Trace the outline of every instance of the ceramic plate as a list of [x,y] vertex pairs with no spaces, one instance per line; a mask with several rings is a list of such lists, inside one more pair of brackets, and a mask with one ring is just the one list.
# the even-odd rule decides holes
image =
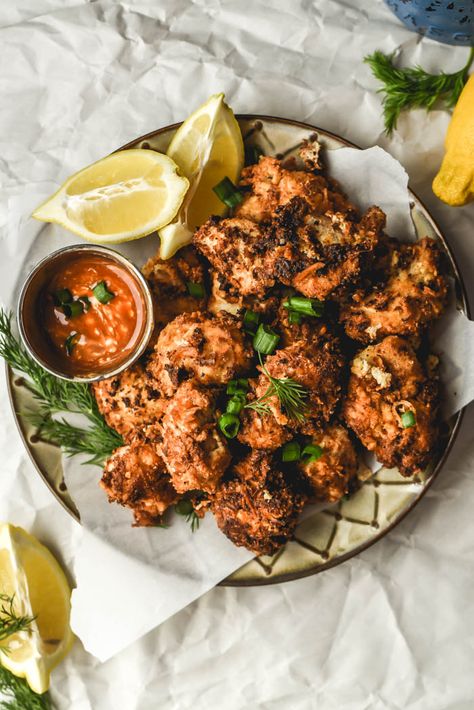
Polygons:
[[[447,421],[438,454],[423,475],[406,479],[396,471],[382,468],[349,499],[329,508],[312,513],[303,520],[297,528],[295,538],[273,557],[260,556],[248,563],[221,583],[232,586],[271,584],[315,574],[342,562],[358,553],[381,538],[403,518],[418,502],[439,472],[456,436],[462,416],[462,411]],[[333,134],[302,123],[271,117],[245,115],[237,117],[246,143],[260,146],[265,154],[284,158],[296,154],[302,141],[315,132],[326,149],[331,150],[346,146],[358,147]],[[25,446],[39,474],[64,507],[78,519],[78,513],[64,485],[60,449],[40,440],[31,426],[20,413],[35,406],[35,402],[24,385],[24,380],[8,370],[8,377],[12,406]],[[434,221],[418,198],[410,192],[412,217],[419,238],[426,235],[436,238],[447,256],[455,286],[458,307],[467,313],[465,291],[457,268],[448,246]],[[178,124],[155,131],[128,144],[124,148],[150,148],[165,152]]]

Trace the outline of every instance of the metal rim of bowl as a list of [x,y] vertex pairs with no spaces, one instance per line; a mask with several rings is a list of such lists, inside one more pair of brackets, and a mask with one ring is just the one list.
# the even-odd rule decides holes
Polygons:
[[[130,366],[144,353],[152,334],[154,325],[153,312],[153,302],[149,285],[140,271],[132,262],[119,252],[113,249],[99,245],[87,244],[75,244],[58,249],[40,260],[32,269],[25,280],[21,288],[16,313],[18,327],[22,342],[30,356],[45,370],[58,378],[70,381],[86,383],[96,382],[117,375]],[[90,252],[107,256],[117,262],[131,273],[140,286],[144,298],[146,314],[146,320],[143,332],[137,344],[137,348],[133,350],[128,358],[112,369],[90,376],[75,375],[71,376],[57,370],[40,357],[32,346],[25,326],[23,314],[26,296],[31,285],[36,276],[49,264],[62,255],[75,252]]]
[[[379,541],[390,532],[411,512],[424,496],[440,472],[455,443],[465,412],[464,407],[455,416],[455,421],[444,451],[425,484],[413,501],[386,527],[375,536],[351,550],[321,565],[315,566],[299,572],[284,573],[275,578],[248,580],[233,580],[229,577],[219,582],[216,586],[223,587],[257,587],[283,583],[312,576],[337,566],[366,550]],[[465,314],[469,318],[471,314],[465,284],[453,253],[436,222],[422,201],[409,187],[409,195],[415,199],[424,216],[433,227],[447,254],[460,292],[458,296]],[[81,525],[80,516],[70,508],[48,480],[32,454],[18,416],[14,408],[14,403],[11,378],[7,375],[13,371],[6,365],[8,396],[18,431],[30,459],[43,482],[72,518]],[[291,119],[255,114],[236,114],[237,120],[251,120],[290,125],[304,129],[311,133],[321,134],[338,141],[345,146],[362,150],[360,146],[332,132],[307,123]],[[128,149],[140,142],[144,142],[163,133],[178,129],[182,122],[178,122],[146,134],[128,142],[115,151]]]

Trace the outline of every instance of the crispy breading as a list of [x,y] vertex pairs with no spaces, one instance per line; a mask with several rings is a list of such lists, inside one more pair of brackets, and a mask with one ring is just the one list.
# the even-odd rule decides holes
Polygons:
[[354,295],[352,301],[341,310],[341,320],[349,337],[362,342],[373,342],[392,334],[417,336],[428,324],[440,316],[446,306],[448,289],[447,281],[442,272],[442,255],[434,239],[426,237],[414,244],[401,244],[391,240],[389,271],[385,284],[378,284],[376,288],[366,295],[359,293]]
[[161,426],[162,435],[161,452],[174,487],[180,493],[193,490],[214,492],[224,472],[230,463],[231,457],[224,439],[216,428],[215,395],[211,390],[187,381],[180,386],[168,404]]
[[323,454],[319,459],[306,463],[302,461],[297,465],[309,482],[312,492],[311,500],[332,503],[336,502],[349,492],[349,484],[356,477],[358,468],[358,459],[356,451],[346,428],[339,423],[335,423],[326,428],[322,434],[312,441],[323,449]]
[[289,309],[283,305],[289,298],[285,297],[280,300],[278,311],[271,325],[280,336],[279,345],[284,347],[299,342],[307,343],[314,340],[323,340],[331,337],[327,323],[321,318],[306,316],[302,316],[300,322],[291,322],[290,313]]
[[285,168],[280,160],[272,157],[264,156],[257,163],[243,169],[239,185],[244,191],[244,198],[235,211],[237,217],[246,217],[256,222],[266,222],[272,219],[277,207],[287,204],[291,200],[296,197],[302,198],[307,204],[312,214],[323,214],[329,210],[335,212],[347,212],[356,210],[334,182],[331,186],[325,177],[303,170],[290,170]]
[[133,510],[136,526],[152,526],[160,523],[161,517],[168,507],[177,501],[179,497],[172,485],[164,463],[158,452],[157,444],[146,444],[140,441],[134,441],[129,445],[118,448],[106,462],[100,485],[107,493],[109,502],[116,502]]
[[[311,435],[316,431],[321,431],[330,420],[342,395],[342,387],[344,383],[344,367],[345,363],[336,338],[322,339],[305,343],[299,342],[277,351],[265,360],[265,369],[273,378],[291,378],[305,388],[308,397],[304,400],[305,416],[303,420],[292,419],[284,409],[276,395],[266,398],[263,402],[271,409],[268,414],[262,414],[257,411],[244,410],[239,438],[241,442],[258,449],[276,448],[292,437],[292,432],[297,431]],[[263,371],[248,396],[248,404],[264,396],[269,389],[270,381]]]
[[211,292],[208,303],[208,310],[212,313],[217,314],[220,310],[224,310],[234,315],[242,315],[247,309],[264,315],[267,319],[271,319],[274,315],[278,307],[280,297],[276,294],[269,294],[263,299],[253,296],[242,296],[237,289],[230,284],[223,275],[212,269],[210,274],[211,282]]
[[155,382],[147,373],[143,360],[137,362],[118,375],[96,382],[91,385],[99,410],[104,417],[108,425],[120,434],[127,444],[146,426],[158,422],[162,417],[166,404]]
[[190,295],[187,284],[191,283],[205,285],[205,270],[195,250],[190,246],[182,249],[170,259],[162,260],[158,254],[147,261],[143,267],[142,271],[151,288],[154,305],[155,326],[161,328],[181,313],[192,312],[206,307],[206,298],[198,298]]
[[176,390],[181,382],[190,378],[201,384],[214,385],[225,383],[234,376],[244,372],[249,367],[252,356],[251,346],[246,341],[241,321],[223,310],[216,315],[205,312],[197,312],[178,316],[161,331],[153,353],[148,361],[147,370],[156,381],[159,389],[167,396],[171,396]]
[[[348,390],[343,409],[345,421],[368,450],[374,452],[378,460],[387,467],[398,467],[403,476],[409,476],[423,470],[429,461],[438,440],[437,412],[438,408],[438,383],[434,378],[429,377],[410,344],[402,338],[395,336],[388,336],[378,344],[369,346],[357,355],[352,362]],[[404,428],[402,417],[404,412],[412,412],[415,418],[415,425]]]
[[219,528],[235,545],[245,547],[256,554],[273,554],[292,537],[297,521],[297,517],[305,502],[304,494],[295,492],[282,472],[276,466],[270,454],[260,451],[253,451],[241,461],[235,464],[231,472],[231,478],[223,483],[216,492],[212,502],[212,510]]

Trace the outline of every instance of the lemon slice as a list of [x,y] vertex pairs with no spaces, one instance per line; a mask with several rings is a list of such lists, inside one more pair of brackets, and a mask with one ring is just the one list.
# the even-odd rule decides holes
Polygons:
[[39,541],[21,528],[6,524],[0,524],[0,592],[14,597],[14,608],[17,614],[36,617],[27,630],[19,632],[11,636],[4,642],[8,647],[8,652],[0,654],[0,663],[17,676],[25,678],[32,689],[39,694],[45,693],[49,686],[50,672],[61,661],[71,648],[74,638],[69,626],[71,591],[63,571],[54,557]]
[[189,185],[188,180],[178,173],[176,164],[168,156],[151,150],[131,149],[114,153],[83,169],[69,178],[54,195],[36,209],[32,216],[38,220],[57,223],[85,239],[98,244],[118,243],[138,239],[168,224],[177,214]]
[[190,187],[177,218],[159,232],[161,240],[160,255],[162,259],[168,259],[180,248],[191,241],[194,230],[199,226],[212,214],[222,215],[227,209],[211,189],[228,176],[233,182],[237,182],[244,163],[244,148],[241,132],[232,110],[224,103],[224,94],[220,93],[213,96],[193,113],[179,128],[173,138],[167,152],[190,182]]

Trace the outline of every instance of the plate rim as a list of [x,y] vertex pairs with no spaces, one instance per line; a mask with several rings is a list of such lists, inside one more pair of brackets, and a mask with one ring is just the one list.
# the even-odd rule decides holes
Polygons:
[[[282,583],[310,577],[335,567],[360,554],[378,542],[395,528],[420,502],[439,474],[457,439],[466,408],[464,407],[455,414],[456,418],[445,449],[422,489],[404,510],[386,527],[373,537],[345,553],[323,563],[305,570],[278,574],[274,577],[252,579],[232,580],[232,575],[217,583],[218,587],[258,587]],[[32,452],[18,414],[15,409],[12,382],[15,374],[12,368],[5,362],[5,371],[9,403],[20,438],[31,462],[43,482],[68,514],[78,523],[82,525],[77,509],[72,510],[47,478]],[[464,313],[469,319],[471,315],[465,284],[455,256],[440,227],[424,203],[412,189],[408,187],[409,196],[414,198],[423,215],[433,227],[448,255],[460,291],[457,295],[460,299]],[[363,151],[362,147],[333,132],[302,121],[269,115],[248,113],[236,114],[236,120],[262,121],[294,126],[310,132],[327,136],[349,147]],[[179,121],[142,135],[117,148],[114,152],[128,149],[140,142],[145,142],[161,134],[178,128],[183,122]]]

